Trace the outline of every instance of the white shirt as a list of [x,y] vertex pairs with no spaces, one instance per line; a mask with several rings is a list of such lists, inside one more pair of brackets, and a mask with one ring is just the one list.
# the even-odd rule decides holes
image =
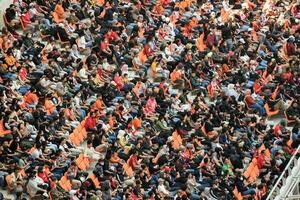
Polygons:
[[87,73],[85,68],[81,68],[83,69],[80,69],[79,73],[79,77],[83,79],[87,79],[88,78]]
[[80,36],[78,47],[81,48],[86,48],[86,44],[87,44],[84,36],[82,36],[81,38]]
[[168,196],[169,196],[169,192],[165,187],[164,185],[158,185],[158,191],[159,191]]
[[38,191],[42,191],[44,190],[37,185],[39,185],[44,183],[43,179],[39,178],[41,177],[36,176],[34,179],[30,179],[27,186],[27,191],[30,195],[31,196],[35,196]]
[[32,152],[31,157],[35,159],[36,159],[40,157],[41,154],[42,156],[42,154],[41,150],[36,149]]
[[41,86],[45,88],[49,87],[52,83],[50,80],[46,80],[45,78],[42,78],[40,81]]
[[77,49],[75,50],[72,49],[70,53],[70,55],[74,60],[75,58],[75,60],[79,58],[79,53]]
[[106,62],[102,64],[103,69],[107,71],[111,71],[110,68],[110,64],[107,62]]

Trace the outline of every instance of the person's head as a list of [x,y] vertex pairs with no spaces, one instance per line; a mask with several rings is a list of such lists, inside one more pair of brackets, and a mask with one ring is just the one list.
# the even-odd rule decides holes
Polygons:
[[163,185],[164,183],[164,179],[160,178],[158,181],[158,183],[159,185]]
[[297,108],[298,106],[298,104],[295,100],[292,104],[292,107]]
[[31,34],[30,32],[26,34],[26,38],[27,38],[31,39],[32,37],[32,32]]
[[280,121],[280,126],[284,127],[288,126],[287,125],[286,119],[285,121],[284,119]]
[[88,148],[92,147],[92,143],[93,143],[92,139],[88,139],[87,142],[87,146]]
[[77,45],[75,44],[72,45],[72,50],[77,50]]
[[246,95],[251,95],[251,90],[249,89],[246,90]]

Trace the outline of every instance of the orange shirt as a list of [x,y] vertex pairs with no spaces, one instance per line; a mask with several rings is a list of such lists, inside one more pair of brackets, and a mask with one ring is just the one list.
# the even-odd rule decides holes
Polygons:
[[181,144],[182,144],[182,140],[181,136],[176,132],[178,131],[174,131],[172,135],[173,143],[172,145],[174,149],[179,149]]
[[5,130],[3,119],[1,119],[0,122],[0,137],[10,134],[12,132],[9,130]]
[[164,13],[164,9],[162,5],[156,4],[156,6],[154,6],[153,11],[155,13],[158,15],[162,15]]
[[103,5],[105,1],[103,0],[96,0],[96,4],[99,6],[103,6]]
[[136,119],[133,119],[132,124],[135,129],[139,129],[142,125],[142,120],[138,118],[134,118]]
[[13,66],[16,62],[15,58],[11,55],[12,56],[7,56],[5,57],[5,61],[8,66]]
[[55,108],[55,107],[54,103],[50,100],[45,100],[45,102],[44,107],[48,115],[50,115],[54,112]]
[[97,99],[94,104],[94,108],[97,110],[99,110],[103,109],[104,105],[103,107],[103,101],[99,99]]
[[38,96],[35,94],[31,92],[29,92],[29,93],[25,95],[24,99],[27,104],[33,104],[37,102],[38,102]]
[[2,37],[0,37],[0,49],[4,48],[3,47],[4,41]]
[[181,78],[181,73],[176,70],[174,70],[170,75],[171,81],[174,82],[179,79]]
[[141,82],[137,82],[134,88],[133,87],[133,91],[137,97],[138,95],[139,97],[140,88],[141,90],[142,86]]
[[55,8],[55,12],[59,15],[57,16],[61,18],[64,17],[64,12],[65,14],[64,7],[63,9],[62,5],[57,4]]
[[196,46],[198,50],[202,52],[203,51],[205,50],[206,46],[204,43],[204,33],[202,33],[198,39],[196,41]]

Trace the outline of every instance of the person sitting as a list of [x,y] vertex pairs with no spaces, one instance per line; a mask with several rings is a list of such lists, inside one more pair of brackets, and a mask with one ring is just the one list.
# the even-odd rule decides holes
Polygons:
[[267,113],[266,112],[264,108],[264,102],[260,99],[255,100],[251,95],[251,90],[248,89],[246,92],[245,98],[244,100],[248,107],[254,109],[258,111],[261,116],[263,116]]
[[36,172],[33,171],[29,176],[29,180],[26,187],[29,194],[31,198],[32,198],[40,194],[41,194],[45,197],[48,197],[47,190],[43,188],[44,183],[43,179],[37,176]]
[[66,16],[65,15],[65,11],[62,5],[62,1],[60,0],[59,0],[52,15],[53,15],[53,19],[57,24],[60,23],[64,22]]
[[300,116],[299,118],[300,109],[299,105],[297,101],[294,101],[290,107],[286,110],[286,114],[287,120],[297,122],[295,123],[300,124]]
[[256,193],[254,188],[252,188],[248,187],[245,183],[246,182],[245,179],[240,172],[239,172],[236,177],[235,182],[235,184],[239,192],[241,192],[243,196],[252,196]]

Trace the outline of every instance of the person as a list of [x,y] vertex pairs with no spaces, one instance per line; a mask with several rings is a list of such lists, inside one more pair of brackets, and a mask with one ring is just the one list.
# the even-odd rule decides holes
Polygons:
[[34,197],[38,194],[42,194],[44,197],[48,197],[47,190],[42,188],[41,186],[45,184],[41,178],[39,178],[34,172],[29,176],[29,180],[26,187],[27,189],[28,194],[29,192],[30,197]]
[[254,188],[247,187],[244,182],[245,180],[241,173],[238,173],[236,179],[236,183],[238,191],[240,191],[241,192],[243,196],[248,196],[246,195],[254,196],[255,192],[256,193]]
[[258,111],[261,116],[265,115],[266,112],[264,108],[264,103],[261,99],[255,100],[251,95],[251,91],[248,89],[246,92],[245,98],[245,102],[249,108],[252,108]]
[[286,110],[287,119],[293,121],[294,121],[298,124],[300,123],[299,114],[299,110],[300,112],[299,106],[297,102],[298,101],[293,101],[291,106]]

